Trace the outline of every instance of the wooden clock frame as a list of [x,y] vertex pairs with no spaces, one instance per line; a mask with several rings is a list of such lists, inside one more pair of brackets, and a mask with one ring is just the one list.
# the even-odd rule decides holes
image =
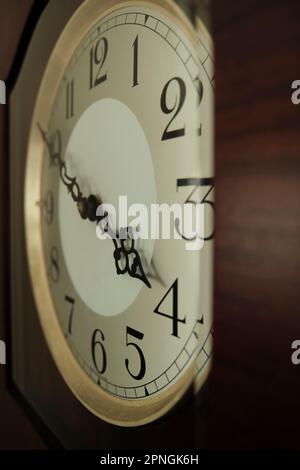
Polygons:
[[[291,363],[289,346],[299,333],[299,272],[300,260],[299,237],[299,108],[290,102],[290,81],[300,77],[299,47],[300,37],[300,3],[293,0],[281,2],[259,2],[255,0],[213,0],[214,36],[217,60],[216,65],[216,210],[214,339],[214,364],[210,380],[208,438],[210,448],[224,449],[299,448],[300,385],[298,368]],[[29,292],[27,301],[20,305],[27,315],[26,331],[14,333],[14,324],[10,329],[10,263],[9,246],[16,257],[25,255],[22,245],[14,244],[19,235],[10,231],[7,223],[9,200],[8,174],[9,152],[7,137],[9,103],[0,109],[1,142],[0,193],[1,229],[0,233],[1,265],[0,304],[2,311],[0,319],[0,335],[8,345],[7,364],[0,369],[0,406],[2,422],[1,448],[41,448],[60,446],[72,448],[176,448],[191,448],[191,441],[198,447],[202,432],[197,426],[198,437],[185,427],[185,419],[204,408],[195,409],[184,406],[177,412],[182,431],[180,438],[172,433],[174,415],[139,430],[139,434],[102,424],[81,406],[64,386],[47,349],[35,314],[30,312],[31,302]],[[7,88],[12,89],[29,40],[41,14],[43,0],[7,0],[7,12],[1,11],[1,35],[6,53],[0,57],[2,79],[7,79]],[[20,170],[11,165],[10,178],[16,172],[14,201],[10,204],[14,219],[18,215],[18,205],[23,196],[22,188],[17,186]],[[22,354],[18,339],[34,350],[32,354],[25,353],[31,362],[17,360],[14,356],[16,349]],[[27,270],[24,256],[16,262],[20,277]],[[43,366],[38,377],[33,369],[36,361]],[[44,397],[41,404],[38,392],[39,380]],[[69,430],[64,421],[66,415],[73,429]],[[20,370],[10,379],[10,368]],[[48,384],[51,378],[54,393],[50,394]],[[11,284],[15,282],[17,273],[12,273]],[[49,429],[55,434],[56,440],[50,438]],[[10,330],[13,337],[13,344],[10,348]],[[55,415],[46,420],[54,409]],[[36,384],[32,391],[31,380]],[[27,367],[22,371],[23,361]]]
[[[22,89],[16,85],[10,97],[10,128],[14,130],[10,142],[10,166],[11,230],[11,287],[12,291],[11,306],[12,356],[13,361],[12,380],[19,392],[50,430],[60,444],[68,448],[81,448],[162,447],[166,448],[178,445],[183,447],[192,448],[203,434],[205,410],[202,405],[203,393],[197,402],[189,400],[192,390],[188,392],[176,411],[142,428],[122,429],[99,420],[81,405],[67,387],[57,369],[46,345],[40,326],[31,287],[25,249],[23,204],[25,161],[24,150],[31,120],[32,106],[39,81],[46,64],[49,53],[46,43],[39,50],[38,56],[31,54],[22,67],[21,74],[27,77],[26,93],[24,90],[24,79]],[[82,2],[82,0],[72,0],[72,7],[63,7],[61,2],[52,0],[52,8],[47,8],[47,19],[42,15],[33,34],[32,41],[36,40],[41,30],[51,38],[48,44],[55,44],[59,32],[72,14]],[[177,428],[184,428],[185,432],[177,436],[171,435],[169,431],[173,428],[175,423]],[[56,15],[55,2],[59,3],[60,15]],[[200,425],[195,426],[195,417],[198,413]],[[56,25],[55,32],[52,26],[54,20]],[[22,125],[20,127],[20,113]],[[19,115],[15,114],[19,109]]]

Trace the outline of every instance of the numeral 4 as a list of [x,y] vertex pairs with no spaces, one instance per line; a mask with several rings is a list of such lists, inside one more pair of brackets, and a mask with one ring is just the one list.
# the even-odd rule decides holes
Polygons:
[[[172,332],[171,334],[176,337],[179,338],[178,333],[178,324],[181,323],[185,324],[186,322],[186,316],[182,319],[178,318],[178,279],[176,279],[157,306],[154,310],[154,313],[156,313],[172,320]],[[161,312],[159,309],[167,297],[167,296],[172,293],[172,314],[168,314],[164,312]]]

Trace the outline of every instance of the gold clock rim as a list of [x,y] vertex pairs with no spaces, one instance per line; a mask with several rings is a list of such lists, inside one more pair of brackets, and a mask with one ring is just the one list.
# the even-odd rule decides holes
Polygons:
[[[25,228],[26,248],[32,287],[39,318],[45,338],[54,360],[66,383],[80,402],[94,414],[105,421],[120,426],[134,426],[143,425],[153,421],[169,411],[183,396],[195,379],[194,364],[192,364],[179,380],[157,396],[144,399],[128,400],[111,395],[96,384],[84,371],[75,358],[64,336],[56,314],[48,283],[43,246],[41,226],[41,212],[37,204],[40,199],[43,143],[38,132],[36,122],[41,123],[46,129],[58,87],[64,71],[72,54],[88,30],[102,18],[120,7],[133,6],[146,6],[154,8],[165,14],[179,26],[194,46],[196,45],[196,36],[191,24],[178,6],[169,0],[107,0],[103,2],[96,0],[86,0],[75,12],[61,34],[49,59],[40,85],[30,128],[25,177]],[[54,90],[50,94],[49,89]]]

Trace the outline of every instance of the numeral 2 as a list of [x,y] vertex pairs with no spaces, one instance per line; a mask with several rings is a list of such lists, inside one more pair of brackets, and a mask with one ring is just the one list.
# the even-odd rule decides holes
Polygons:
[[[177,138],[185,135],[185,126],[174,130],[169,130],[169,128],[179,113],[183,106],[185,101],[186,95],[186,86],[183,80],[179,77],[175,77],[168,81],[163,89],[161,97],[161,110],[166,114],[170,114],[174,111],[174,114],[171,120],[167,126],[162,136],[162,141]],[[168,107],[167,101],[168,89],[172,83],[176,83],[179,90],[179,100],[177,97],[173,106]]]
[[[203,98],[204,91],[203,84],[199,77],[198,76],[196,80],[198,84],[198,100],[197,107],[199,108],[202,102]],[[197,130],[197,135],[200,136],[202,135],[202,125],[201,123],[199,127]]]

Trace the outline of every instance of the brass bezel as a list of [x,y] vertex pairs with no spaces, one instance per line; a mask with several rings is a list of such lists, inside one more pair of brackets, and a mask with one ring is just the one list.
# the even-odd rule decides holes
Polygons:
[[[25,220],[26,246],[29,263],[29,267],[33,291],[41,325],[48,345],[55,362],[64,379],[72,391],[82,404],[97,416],[106,421],[121,426],[136,426],[148,423],[158,418],[170,410],[182,397],[193,382],[195,377],[193,363],[179,380],[157,396],[133,401],[119,398],[109,394],[102,389],[88,377],[74,357],[67,343],[62,331],[57,317],[49,288],[42,239],[40,209],[35,202],[40,199],[43,143],[37,128],[36,122],[41,123],[46,130],[57,90],[70,57],[88,30],[104,16],[110,13],[117,8],[134,5],[147,6],[154,8],[165,14],[182,29],[193,45],[196,45],[196,36],[192,26],[178,6],[169,0],[108,0],[100,2],[96,0],[86,0],[73,15],[63,31],[48,61],[38,93],[30,129],[25,178]],[[209,368],[206,366],[206,372],[201,378],[201,384],[205,381]]]

